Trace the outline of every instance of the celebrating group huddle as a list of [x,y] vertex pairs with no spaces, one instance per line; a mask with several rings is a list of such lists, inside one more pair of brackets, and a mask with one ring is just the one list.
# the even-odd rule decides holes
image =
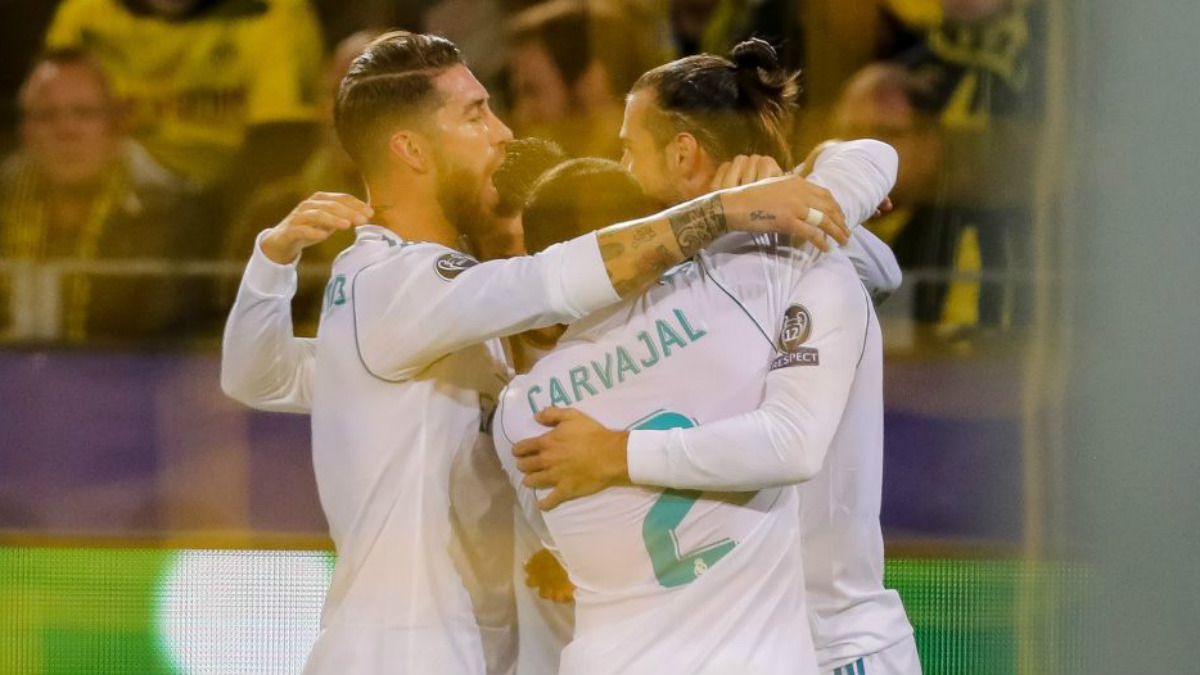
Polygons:
[[[557,669],[566,675],[710,673],[920,675],[913,633],[898,596],[883,587],[883,546],[879,522],[883,443],[882,340],[873,304],[900,283],[890,249],[859,225],[887,201],[899,161],[891,146],[872,140],[826,143],[793,171],[788,138],[796,96],[795,77],[780,67],[771,46],[756,39],[737,45],[730,57],[688,57],[649,71],[632,87],[621,132],[623,161],[574,160],[549,169],[522,200],[525,242],[556,242],[530,256],[502,258],[488,246],[514,220],[496,214],[500,196],[492,180],[513,140],[453,44],[440,37],[399,32],[381,36],[355,61],[340,87],[335,114],[339,137],[366,180],[371,206],[346,195],[317,193],[258,239],[226,328],[221,379],[226,393],[255,408],[312,413],[314,470],[338,559],[306,673],[500,674],[518,671],[518,652],[562,653]],[[574,634],[557,639],[541,617],[516,613],[513,560],[527,558],[541,546],[564,567],[574,588]],[[301,249],[354,226],[358,239],[335,260],[317,338],[294,338],[290,310]],[[523,546],[519,533],[533,531],[537,542]]]

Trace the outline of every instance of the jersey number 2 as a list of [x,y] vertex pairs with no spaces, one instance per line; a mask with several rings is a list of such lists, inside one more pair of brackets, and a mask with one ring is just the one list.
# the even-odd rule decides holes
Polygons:
[[[680,551],[676,530],[701,494],[699,490],[684,490],[666,489],[652,506],[643,523],[643,539],[659,584],[667,588],[682,586],[694,581],[736,546],[736,542],[727,538],[686,553]],[[632,425],[630,429],[663,430],[675,428],[689,428],[695,426],[692,420],[680,414],[671,412],[658,412]]]

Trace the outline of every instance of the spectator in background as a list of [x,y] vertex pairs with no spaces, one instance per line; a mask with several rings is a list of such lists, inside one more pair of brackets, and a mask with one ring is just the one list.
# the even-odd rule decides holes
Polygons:
[[[1010,11],[1017,5],[1027,5],[1027,0],[837,0],[837,2],[800,2],[799,21],[804,28],[805,64],[812,66],[805,83],[808,96],[808,107],[821,115],[828,111],[849,79],[870,63],[893,59],[914,49],[920,49],[939,39],[937,34],[965,29],[975,30]],[[993,47],[1001,44],[993,40]]]
[[670,22],[675,46],[680,57],[702,53],[725,54],[735,45],[753,32],[750,26],[752,13],[760,6],[777,3],[760,0],[673,0],[670,4]]
[[[881,139],[893,146],[901,158],[897,180],[890,197],[894,207],[893,211],[865,225],[891,246],[903,268],[913,270],[950,269],[941,240],[940,214],[944,214],[948,199],[945,171],[944,140],[935,102],[930,101],[932,84],[899,64],[877,63],[866,67],[851,79],[834,107],[830,126],[832,135],[841,138],[869,137]],[[914,318],[925,324],[936,324],[940,319],[941,300],[926,279],[909,280],[916,288]]]
[[886,6],[922,36],[918,43],[885,63],[872,64],[859,71],[844,89],[832,115],[832,134],[872,135],[889,140],[902,154],[901,172],[893,198],[897,211],[874,227],[893,247],[915,287],[914,318],[929,329],[924,335],[954,341],[977,334],[979,328],[1006,328],[1020,324],[1027,309],[1023,284],[1005,273],[1021,273],[1027,258],[1037,122],[1041,96],[1039,75],[1028,68],[1037,19],[1028,0],[888,0]]
[[307,0],[63,0],[45,40],[49,48],[85,48],[96,57],[107,74],[117,97],[127,103],[131,133],[166,169],[206,187],[217,187],[226,205],[236,204],[252,186],[277,178],[301,163],[312,148],[317,110],[317,91],[323,50],[319,26]]
[[890,213],[865,224],[894,248],[898,239],[907,236],[907,226],[913,219],[916,212],[936,205],[941,181],[943,142],[936,111],[929,109],[930,84],[898,64],[878,63],[866,67],[850,80],[834,108],[831,123],[832,136],[839,138],[874,138],[882,140],[893,146],[902,159],[896,183],[889,196],[895,207]]
[[500,72],[503,67],[503,59],[499,56],[505,53],[505,36],[502,27],[510,13],[503,0],[436,0],[422,14],[421,27],[423,31],[444,36],[459,46],[479,81],[490,89],[499,83]]
[[[321,127],[318,146],[298,172],[257,189],[234,220],[222,244],[223,260],[242,262],[246,259],[259,233],[283,220],[295,206],[316,192],[342,192],[365,199],[365,188],[357,169],[340,144],[333,123],[333,107],[338,87],[353,61],[379,33],[364,31],[349,36],[338,45],[325,67],[319,106]],[[327,273],[300,278],[294,302],[293,318],[298,335],[314,335],[321,307],[323,289]],[[354,240],[354,231],[337,232],[320,244],[304,251],[304,265],[327,271],[334,257]],[[222,280],[217,315],[225,317],[237,291],[237,278]]]
[[629,17],[600,3],[589,3],[576,0],[553,0],[516,15],[509,26],[509,63],[511,83],[511,117],[519,135],[534,135],[557,141],[570,156],[619,157],[620,147],[617,138],[623,115],[625,94],[642,73],[662,62],[662,56],[643,40],[632,38]]
[[[194,196],[179,179],[160,167],[123,133],[118,105],[99,66],[80,51],[49,52],[36,64],[19,94],[22,148],[4,162],[0,174],[0,259],[37,262],[118,259],[177,258],[188,253],[197,236],[202,219]],[[69,341],[86,339],[117,340],[160,337],[180,319],[181,301],[178,286],[162,277],[120,277],[71,274],[61,278],[58,336]],[[11,295],[29,280],[5,285],[0,311],[8,315]],[[32,300],[26,296],[24,310],[31,310]],[[16,316],[5,316],[9,326]]]
[[40,53],[45,32],[50,23],[56,8],[55,3],[44,0],[9,0],[0,2],[0,26],[5,26],[4,40],[0,40],[0,156],[7,155],[16,149],[18,142],[17,94],[22,83],[28,74],[36,57]]

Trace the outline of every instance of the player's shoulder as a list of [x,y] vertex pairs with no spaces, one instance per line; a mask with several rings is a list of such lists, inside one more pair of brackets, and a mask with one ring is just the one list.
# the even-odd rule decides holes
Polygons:
[[811,257],[805,269],[806,274],[811,274],[838,286],[848,288],[861,288],[862,284],[854,264],[844,252],[835,248],[827,252],[818,252]]
[[807,242],[797,242],[788,236],[774,233],[749,233],[737,232],[726,235],[712,244],[704,253],[706,264],[715,269],[722,269],[730,272],[742,269],[758,269],[764,265],[805,266],[818,254],[817,249]]
[[825,313],[850,319],[855,319],[868,312],[870,300],[853,264],[845,254],[835,249],[814,256],[804,268],[793,288],[792,298],[815,308],[819,308]]
[[426,274],[444,281],[451,281],[464,271],[480,263],[473,257],[440,244],[405,240],[387,229],[372,224],[357,228],[355,242],[335,259],[334,268],[361,273],[366,276]]

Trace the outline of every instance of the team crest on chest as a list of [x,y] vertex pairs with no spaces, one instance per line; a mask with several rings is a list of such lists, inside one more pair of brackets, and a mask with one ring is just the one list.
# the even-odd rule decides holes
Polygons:
[[479,264],[479,262],[470,256],[460,253],[448,253],[438,258],[435,262],[435,271],[441,278],[447,281],[451,281],[457,277],[463,272],[468,269]]

